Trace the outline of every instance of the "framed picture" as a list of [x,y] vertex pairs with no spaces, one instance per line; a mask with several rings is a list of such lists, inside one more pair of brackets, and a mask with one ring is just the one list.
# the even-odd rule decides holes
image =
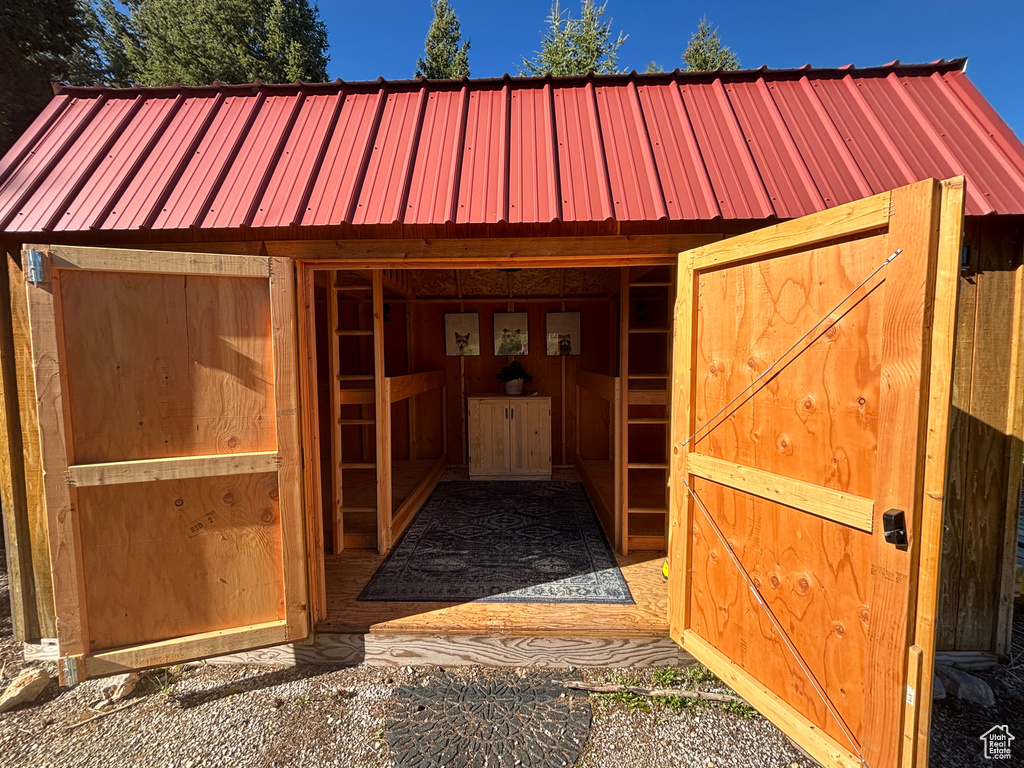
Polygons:
[[478,313],[447,313],[444,315],[446,356],[479,356],[481,351]]
[[581,355],[581,347],[580,312],[552,312],[546,314],[546,352],[548,356]]
[[494,330],[494,354],[499,356],[506,355],[527,355],[529,350],[528,345],[528,313],[495,313],[493,326]]

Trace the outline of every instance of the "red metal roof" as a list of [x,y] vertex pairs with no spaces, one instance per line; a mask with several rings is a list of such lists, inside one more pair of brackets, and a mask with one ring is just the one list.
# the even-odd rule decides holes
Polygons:
[[812,69],[557,78],[266,85],[118,89],[64,87],[0,163],[0,230],[10,232],[311,226],[392,224],[518,223],[792,218],[928,177],[968,176],[967,214],[1024,214],[1024,147],[967,79],[960,60],[864,69]]

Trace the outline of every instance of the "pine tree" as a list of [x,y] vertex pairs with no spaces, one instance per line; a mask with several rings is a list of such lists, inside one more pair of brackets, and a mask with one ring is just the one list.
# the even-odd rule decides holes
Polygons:
[[53,96],[51,81],[58,81],[81,85],[90,85],[104,79],[103,64],[91,43],[90,8],[86,0],[4,0],[0,5],[0,155],[7,150]]
[[650,74],[663,73],[664,71],[663,67],[655,61],[653,60],[649,62],[644,71],[645,74]]
[[257,79],[265,82],[322,81],[327,79],[327,30],[319,15],[318,7],[305,0],[127,0],[124,12],[111,0],[101,0],[98,12],[105,28],[99,43],[109,69],[111,84],[124,85],[134,83],[157,86],[174,84],[200,85],[218,81],[230,83],[250,82]]
[[327,57],[328,39],[326,26],[319,18],[318,7],[303,0],[272,0],[266,21],[266,31],[264,39],[265,66],[263,80],[269,82],[292,82],[299,80],[323,82],[327,79]]
[[682,57],[685,63],[683,69],[690,71],[707,71],[716,69],[720,67],[726,70],[736,70],[740,68],[740,60],[736,53],[729,48],[723,45],[718,33],[718,27],[712,29],[709,21],[704,16],[699,23],[698,30],[692,36]]
[[547,30],[542,34],[540,50],[536,51],[532,59],[522,58],[522,64],[517,66],[520,74],[539,76],[550,73],[557,76],[586,74],[592,71],[599,73],[618,73],[619,50],[629,36],[620,31],[617,37],[612,38],[612,19],[603,20],[608,3],[597,6],[593,0],[581,0],[580,19],[574,19],[568,11],[562,11],[558,0],[555,0],[547,19]]
[[424,56],[417,60],[415,76],[430,79],[459,79],[470,76],[468,56],[471,41],[467,40],[461,44],[461,28],[459,19],[448,0],[431,0],[434,16],[427,33]]

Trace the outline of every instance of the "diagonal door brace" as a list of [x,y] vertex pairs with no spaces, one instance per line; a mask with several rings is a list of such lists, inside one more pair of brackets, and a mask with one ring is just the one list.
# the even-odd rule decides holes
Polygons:
[[870,768],[860,749],[860,744],[826,692],[796,647],[792,639],[783,627],[761,594],[749,572],[744,566],[702,500],[689,484],[684,477],[683,484],[702,512],[733,563],[745,581],[752,594],[767,616],[785,645],[795,659],[814,690],[847,738],[860,759],[864,768]]
[[[780,373],[782,369],[792,362],[815,342],[822,335],[826,333],[844,316],[879,286],[884,280],[874,280],[881,270],[902,253],[902,249],[897,249],[815,324],[728,403],[724,406],[705,423],[696,429],[692,435],[683,442],[684,447],[696,439],[698,434],[704,432],[700,439],[704,438],[724,422]],[[835,317],[837,312],[854,299],[854,303],[841,314]],[[776,367],[780,368],[772,376],[768,376]]]

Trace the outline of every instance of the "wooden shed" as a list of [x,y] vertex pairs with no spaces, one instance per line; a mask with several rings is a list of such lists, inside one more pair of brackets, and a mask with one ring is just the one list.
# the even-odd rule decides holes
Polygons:
[[[0,164],[2,428],[0,480],[16,633],[32,654],[56,653],[66,681],[217,655],[390,663],[660,664],[678,659],[680,643],[828,766],[926,765],[932,664],[936,652],[995,656],[1009,649],[1022,437],[1021,301],[1024,297],[1024,147],[967,80],[960,60],[922,65],[554,78],[112,89],[64,87]],[[632,594],[634,604],[366,601],[357,598],[443,477],[468,465],[470,477],[538,479],[577,471]],[[504,395],[493,374],[515,356],[532,373],[531,396]]]

